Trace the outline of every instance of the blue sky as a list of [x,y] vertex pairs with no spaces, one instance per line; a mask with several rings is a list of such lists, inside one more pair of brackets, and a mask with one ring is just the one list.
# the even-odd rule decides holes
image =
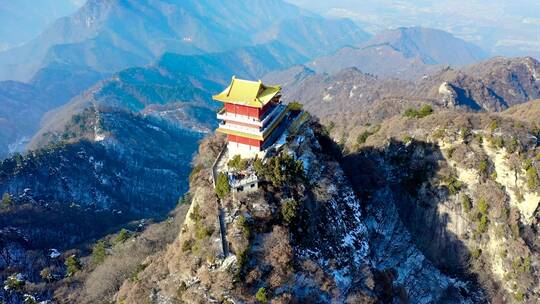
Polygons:
[[496,54],[515,55],[540,55],[540,1],[524,0],[505,1],[501,0],[473,0],[427,1],[423,0],[401,1],[377,0],[287,0],[304,8],[327,16],[351,18],[368,31],[375,33],[384,29],[417,25],[436,28],[448,31],[460,37],[473,42]]

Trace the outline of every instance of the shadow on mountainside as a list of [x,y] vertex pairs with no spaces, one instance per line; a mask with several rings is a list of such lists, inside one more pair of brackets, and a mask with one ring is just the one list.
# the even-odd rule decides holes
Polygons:
[[[393,213],[397,209],[397,218],[391,225],[391,238],[384,240],[385,236],[378,235],[381,224],[377,223],[378,228],[370,229],[372,255],[379,267],[387,267],[392,264],[384,260],[394,258],[390,253],[381,253],[376,251],[392,250],[387,247],[399,246],[399,242],[413,242],[416,246],[436,268],[449,277],[457,277],[473,284],[469,290],[458,288],[450,288],[441,294],[439,301],[453,303],[464,298],[477,298],[481,291],[478,277],[469,270],[471,253],[458,236],[448,228],[453,225],[451,217],[447,212],[452,212],[450,189],[446,186],[442,186],[446,168],[442,153],[437,145],[414,140],[405,143],[391,138],[383,148],[365,147],[354,153],[341,157],[341,164],[363,205],[364,215],[369,218],[390,221]],[[411,236],[404,241],[401,230],[406,229]],[[399,261],[395,265],[406,268]],[[456,212],[454,218],[461,216]],[[475,290],[475,295],[468,293]],[[393,235],[397,232],[400,236]],[[393,249],[399,254],[399,250]]]

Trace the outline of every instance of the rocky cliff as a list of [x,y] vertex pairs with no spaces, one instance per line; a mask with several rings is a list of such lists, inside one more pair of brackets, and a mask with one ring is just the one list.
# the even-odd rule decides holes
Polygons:
[[[540,200],[539,183],[539,131],[536,119],[531,120],[510,118],[514,111],[500,115],[440,113],[421,118],[395,117],[382,123],[379,129],[367,135],[364,143],[345,156],[343,163],[350,178],[361,199],[369,206],[367,214],[382,214],[375,223],[384,222],[391,211],[396,209],[397,216],[412,236],[411,240],[443,274],[471,280],[493,302],[507,303],[525,301],[532,303],[538,298],[538,268],[539,257],[535,238]],[[522,107],[533,108],[539,103]]]
[[[139,273],[136,281],[126,281],[115,298],[117,302],[140,303],[147,301],[154,303],[263,302],[282,303],[299,302],[322,303],[332,302],[361,303],[392,302],[430,303],[444,301],[448,303],[478,302],[485,296],[472,279],[443,273],[414,245],[414,235],[409,233],[397,206],[367,203],[357,197],[354,190],[329,147],[330,141],[320,126],[309,118],[288,131],[286,144],[280,147],[275,155],[266,160],[268,168],[277,161],[287,168],[288,159],[296,164],[301,173],[288,175],[278,171],[266,176],[266,181],[261,189],[253,193],[229,195],[221,201],[215,196],[210,176],[212,160],[218,153],[220,145],[213,140],[206,143],[211,154],[199,155],[195,172],[190,184],[191,206],[183,227],[176,240],[165,252],[151,257],[145,270]],[[222,254],[217,206],[222,206],[226,225],[226,236],[231,254],[225,258]]]

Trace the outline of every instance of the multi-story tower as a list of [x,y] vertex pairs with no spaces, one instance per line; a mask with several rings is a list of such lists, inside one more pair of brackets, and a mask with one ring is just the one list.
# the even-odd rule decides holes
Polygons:
[[259,155],[275,141],[282,131],[279,127],[281,122],[287,113],[287,107],[280,102],[281,86],[266,86],[260,81],[251,81],[238,79],[233,76],[231,83],[224,91],[217,95],[212,96],[214,100],[223,102],[225,107],[218,113],[217,117],[221,122],[217,131],[222,133],[227,134],[229,156],[240,155],[244,158],[256,157],[254,155]]

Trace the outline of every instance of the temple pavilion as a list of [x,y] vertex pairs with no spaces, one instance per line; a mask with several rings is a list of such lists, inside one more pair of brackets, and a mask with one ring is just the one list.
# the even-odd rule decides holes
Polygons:
[[268,86],[259,81],[242,80],[233,76],[230,85],[221,93],[213,96],[213,99],[224,103],[223,109],[218,113],[217,118],[221,121],[217,131],[227,135],[228,154],[230,158],[237,154],[244,158],[251,158],[257,155],[263,156],[265,150],[282,134],[282,129],[280,125],[287,113],[287,107],[281,103],[280,99],[281,95],[281,86]]

